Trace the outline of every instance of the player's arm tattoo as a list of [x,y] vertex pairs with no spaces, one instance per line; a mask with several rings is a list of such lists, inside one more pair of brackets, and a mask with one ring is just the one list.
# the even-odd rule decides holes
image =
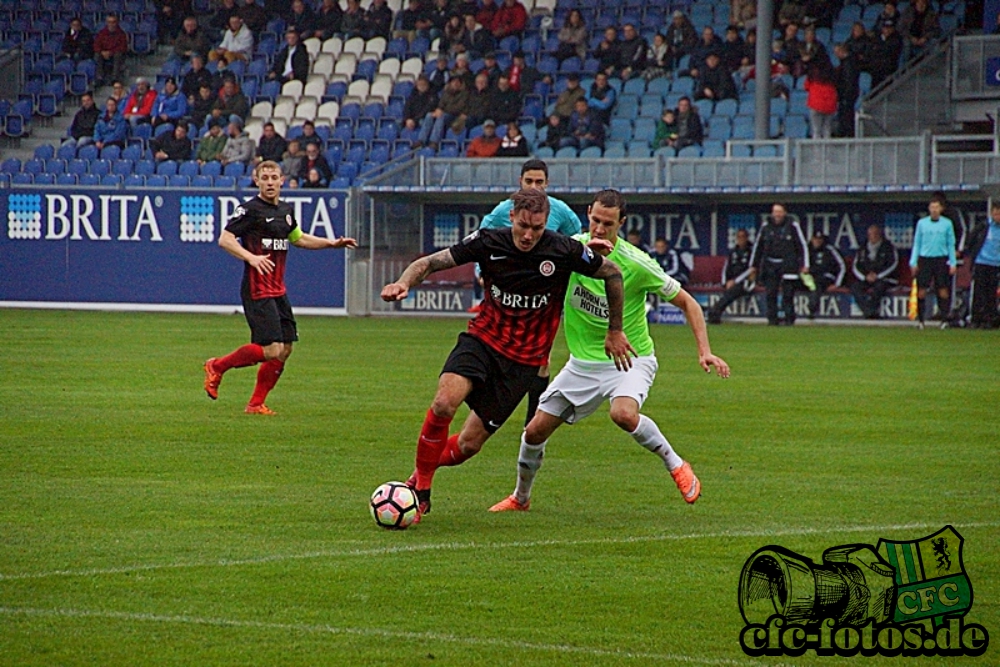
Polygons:
[[623,279],[620,268],[612,261],[605,259],[602,265],[594,275],[594,277],[603,279],[605,283],[606,296],[608,304],[609,331],[623,331],[623,310],[624,298]]
[[405,269],[398,282],[411,287],[419,285],[432,273],[457,266],[455,261],[449,249],[445,249],[418,259],[413,262]]

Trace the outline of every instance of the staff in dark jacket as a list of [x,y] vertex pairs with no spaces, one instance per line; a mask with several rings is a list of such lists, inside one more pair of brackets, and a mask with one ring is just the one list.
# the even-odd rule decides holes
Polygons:
[[840,287],[846,274],[846,264],[841,254],[837,248],[829,244],[826,235],[817,230],[810,241],[809,256],[810,273],[815,284],[809,295],[809,319],[815,318],[818,313],[822,294],[832,287]]
[[892,242],[885,238],[882,228],[877,225],[871,225],[867,231],[867,243],[858,250],[853,263],[852,272],[856,280],[851,288],[855,300],[866,319],[880,319],[880,305],[883,297],[890,288],[898,284],[896,277],[898,265],[898,252]]
[[766,289],[766,312],[769,325],[779,325],[777,298],[779,288],[781,289],[785,323],[790,326],[795,323],[794,292],[800,281],[800,274],[809,273],[809,258],[808,245],[798,222],[788,219],[786,207],[779,202],[772,205],[772,214],[758,232],[751,256],[751,280],[759,276]]
[[721,297],[710,309],[708,313],[708,322],[714,324],[721,324],[721,315],[731,303],[744,296],[751,295],[756,284],[750,278],[752,248],[749,242],[749,235],[747,229],[739,229],[736,233],[736,244],[730,251],[722,273],[722,284],[725,289]]
[[1000,201],[994,200],[991,206],[989,222],[979,223],[970,231],[967,256],[973,259],[972,280],[972,301],[971,324],[973,328],[995,328],[1000,326],[1000,316],[997,309],[997,290],[1000,277]]

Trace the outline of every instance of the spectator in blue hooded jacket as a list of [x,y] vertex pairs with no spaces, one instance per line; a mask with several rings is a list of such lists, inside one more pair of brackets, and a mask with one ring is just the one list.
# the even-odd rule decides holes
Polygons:
[[99,150],[108,145],[115,145],[123,147],[126,142],[128,123],[118,112],[118,105],[115,99],[109,97],[106,103],[106,111],[97,121],[94,131],[94,143]]
[[152,119],[152,123],[154,127],[164,123],[176,123],[187,114],[188,107],[186,98],[178,88],[175,79],[169,78],[165,84],[163,93],[158,96],[154,104]]

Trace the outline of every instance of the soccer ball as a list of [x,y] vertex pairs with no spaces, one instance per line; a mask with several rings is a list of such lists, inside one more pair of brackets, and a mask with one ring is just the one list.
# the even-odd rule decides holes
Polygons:
[[376,524],[384,528],[401,530],[410,526],[416,520],[418,508],[417,499],[414,491],[401,482],[391,481],[383,484],[376,489],[371,497],[370,506],[372,514]]

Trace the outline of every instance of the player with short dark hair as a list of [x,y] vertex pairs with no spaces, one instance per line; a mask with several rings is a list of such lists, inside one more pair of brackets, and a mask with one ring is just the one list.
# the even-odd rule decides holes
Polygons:
[[541,464],[547,440],[564,423],[573,424],[594,413],[606,400],[610,401],[610,418],[639,444],[662,459],[686,502],[694,503],[700,495],[700,482],[687,462],[678,456],[653,420],[639,412],[652,386],[658,366],[645,312],[646,295],[655,294],[683,310],[697,342],[699,363],[707,373],[715,366],[720,377],[729,377],[730,370],[726,362],[712,353],[701,306],[647,254],[618,236],[626,217],[626,200],[620,192],[609,189],[597,193],[587,212],[589,231],[577,237],[583,243],[606,242],[611,245],[608,257],[622,268],[625,300],[623,314],[624,332],[637,351],[632,367],[625,373],[605,358],[601,346],[604,331],[607,327],[608,300],[602,283],[582,274],[571,275],[565,301],[565,334],[571,357],[542,397],[538,409],[522,435],[518,459],[517,485],[513,494],[490,509],[494,511],[528,510],[534,478]]
[[[426,415],[417,444],[415,473],[408,482],[417,492],[421,516],[430,510],[430,491],[434,474],[439,466],[457,465],[474,456],[515,409],[547,360],[560,322],[567,285],[573,271],[603,281],[607,295],[608,314],[604,344],[605,354],[620,368],[630,368],[633,350],[622,330],[623,279],[619,268],[576,240],[546,230],[550,202],[541,190],[523,189],[512,195],[511,228],[477,230],[454,246],[413,261],[396,281],[385,286],[380,296],[387,302],[402,300],[431,273],[471,262],[479,262],[486,292],[482,307],[463,333],[445,363],[431,407]],[[449,437],[449,427],[462,401],[472,409],[459,434]]]
[[929,215],[918,220],[915,231],[909,264],[914,273],[918,288],[917,301],[918,328],[924,329],[925,319],[925,301],[928,289],[933,285],[937,293],[937,301],[942,327],[946,327],[951,307],[951,277],[956,274],[957,268],[955,227],[952,220],[942,215],[946,205],[943,196],[936,195],[931,198],[928,207]]
[[800,277],[810,272],[808,245],[798,222],[789,218],[784,203],[773,203],[771,215],[757,233],[751,255],[749,280],[755,280],[759,274],[766,291],[766,314],[769,325],[779,325],[777,300],[779,288],[782,295],[782,305],[786,325],[793,325],[795,321],[794,294],[796,287],[800,284]]
[[258,196],[238,207],[220,235],[219,245],[230,254],[244,262],[241,296],[245,315],[251,331],[251,343],[221,358],[209,358],[204,365],[205,377],[204,388],[210,399],[216,400],[223,374],[230,369],[261,364],[253,394],[245,410],[249,414],[275,415],[264,403],[269,391],[275,386],[292,351],[293,343],[298,339],[296,323],[286,292],[284,276],[289,245],[312,250],[331,248],[353,248],[358,245],[354,239],[346,237],[334,239],[321,238],[302,232],[294,217],[294,208],[279,199],[284,176],[279,165],[272,161],[263,161],[254,168],[252,177],[259,188]]

